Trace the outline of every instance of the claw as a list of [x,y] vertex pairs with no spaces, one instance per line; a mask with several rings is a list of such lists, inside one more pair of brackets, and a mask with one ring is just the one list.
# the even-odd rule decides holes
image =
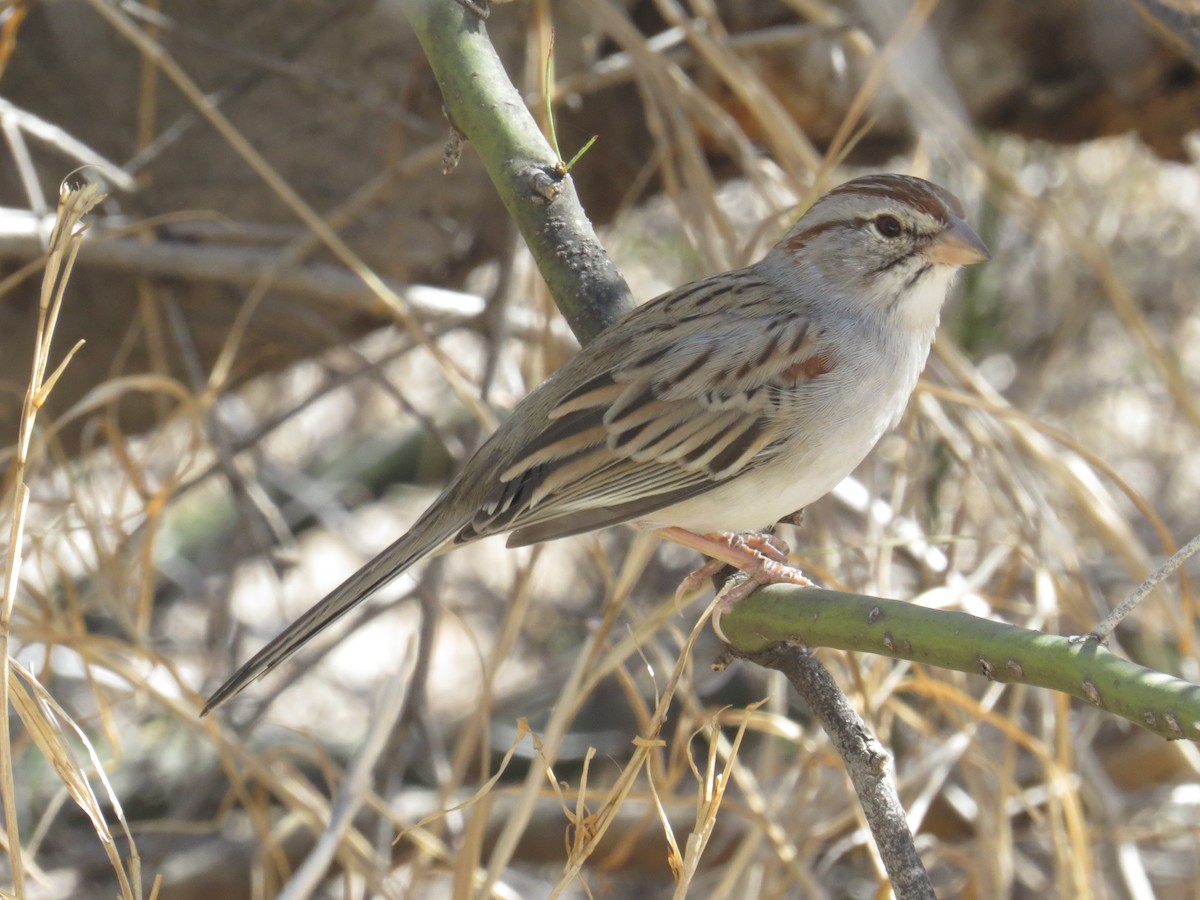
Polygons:
[[699,568],[693,571],[681,581],[675,593],[677,606],[685,596],[703,589],[711,578],[725,568],[727,564],[720,560],[709,560]]
[[720,617],[731,609],[742,599],[764,585],[782,583],[810,587],[814,585],[799,569],[787,563],[788,549],[786,543],[772,534],[753,533],[747,534],[723,533],[701,535],[679,528],[668,528],[660,531],[661,536],[704,553],[710,560],[683,580],[676,592],[677,603],[684,595],[702,588],[707,580],[729,564],[740,570],[719,590],[712,618],[714,630],[722,640],[726,639],[719,626]]
[[711,618],[713,631],[724,644],[730,643],[720,626],[720,617],[742,599],[761,586],[757,579],[744,572],[739,572],[729,579],[717,594]]
[[756,568],[744,569],[728,581],[718,594],[712,615],[713,629],[721,640],[729,643],[720,627],[720,620],[722,616],[732,610],[736,604],[762,586],[781,583],[809,587],[815,586],[798,568],[785,563],[764,558]]
[[477,16],[482,20],[488,20],[490,13],[490,0],[458,0],[459,4]]

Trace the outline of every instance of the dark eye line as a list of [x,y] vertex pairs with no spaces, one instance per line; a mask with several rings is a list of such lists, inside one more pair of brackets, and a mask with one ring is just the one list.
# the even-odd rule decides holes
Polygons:
[[869,217],[858,217],[853,220],[854,227],[861,228],[870,227],[878,234],[886,239],[893,240],[905,234],[907,230],[899,217],[889,213],[882,213]]

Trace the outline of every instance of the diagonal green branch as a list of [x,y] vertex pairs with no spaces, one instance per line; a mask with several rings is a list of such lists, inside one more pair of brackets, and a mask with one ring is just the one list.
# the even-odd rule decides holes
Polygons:
[[872,653],[985,676],[996,681],[1027,684],[1063,692],[1128,720],[1166,738],[1200,740],[1200,687],[1120,658],[1095,642],[1074,640],[957,612],[930,609],[910,603],[822,589],[778,585],[758,590],[721,618],[720,628],[736,655],[753,655],[774,644],[787,642]]
[[440,87],[452,126],[467,136],[528,245],[561,312],[580,341],[585,343],[632,309],[632,299],[624,280],[598,240],[580,205],[570,176],[561,174],[560,163],[506,73],[478,15],[453,0],[400,0],[400,5],[422,45]]

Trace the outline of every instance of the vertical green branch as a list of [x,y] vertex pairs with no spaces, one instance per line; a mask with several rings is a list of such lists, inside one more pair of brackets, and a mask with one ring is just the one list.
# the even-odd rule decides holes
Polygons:
[[530,249],[559,309],[580,341],[585,343],[632,309],[633,299],[620,273],[600,243],[580,205],[568,169],[578,156],[565,165],[545,138],[507,74],[488,37],[483,21],[465,6],[448,0],[400,0],[400,5],[416,33],[442,91],[445,107],[454,127],[467,136]]

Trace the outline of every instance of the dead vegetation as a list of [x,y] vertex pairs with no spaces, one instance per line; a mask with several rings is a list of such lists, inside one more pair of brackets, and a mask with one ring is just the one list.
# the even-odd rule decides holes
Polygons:
[[[197,719],[206,692],[290,619],[403,530],[492,421],[570,353],[535,269],[522,251],[474,270],[466,287],[502,314],[450,314],[385,329],[225,393],[239,354],[252,353],[253,291],[215,358],[199,350],[168,282],[141,279],[138,297],[169,341],[183,375],[163,368],[98,380],[74,404],[12,439],[5,493],[11,590],[6,595],[10,721],[0,740],[11,890],[24,897],[459,896],[875,896],[881,871],[837,756],[780,679],[746,666],[710,671],[719,647],[702,620],[705,597],[679,609],[671,593],[695,558],[620,530],[516,552],[489,541],[426,564],[225,714]],[[953,96],[906,86],[906,102],[921,108],[922,139],[884,167],[934,175],[962,194],[995,256],[952,300],[933,361],[905,420],[836,496],[816,505],[788,536],[800,563],[824,584],[982,614],[1060,635],[1085,631],[1199,527],[1196,286],[1200,283],[1200,170],[1159,160],[1132,138],[1111,138],[1064,149],[974,132],[955,118]],[[1061,696],[869,656],[820,654],[895,760],[896,780],[940,896],[1181,897],[1194,895],[1200,778],[1195,744],[1169,743]],[[816,152],[783,120],[755,140],[790,153],[763,154],[672,56],[633,52],[617,5],[597,4],[597,14],[654,94],[650,117],[663,196],[622,212],[603,236],[639,297],[756,255],[799,201],[853,171],[831,165],[865,125],[849,116],[828,156]],[[1196,681],[1194,596],[1184,577],[1165,584],[1115,635],[1114,650]],[[686,29],[702,68],[756,103],[773,91],[727,45]],[[36,335],[5,335],[6,350],[37,344],[42,374],[19,388],[36,398],[74,339],[61,333],[50,351]],[[910,46],[902,39],[863,45],[884,79]],[[706,161],[714,138],[739,166],[738,179],[719,186]],[[151,405],[165,424],[135,435],[119,413],[131,403]],[[531,47],[550,25],[548,4],[533,4]],[[56,440],[67,425],[79,430],[79,456]]]

